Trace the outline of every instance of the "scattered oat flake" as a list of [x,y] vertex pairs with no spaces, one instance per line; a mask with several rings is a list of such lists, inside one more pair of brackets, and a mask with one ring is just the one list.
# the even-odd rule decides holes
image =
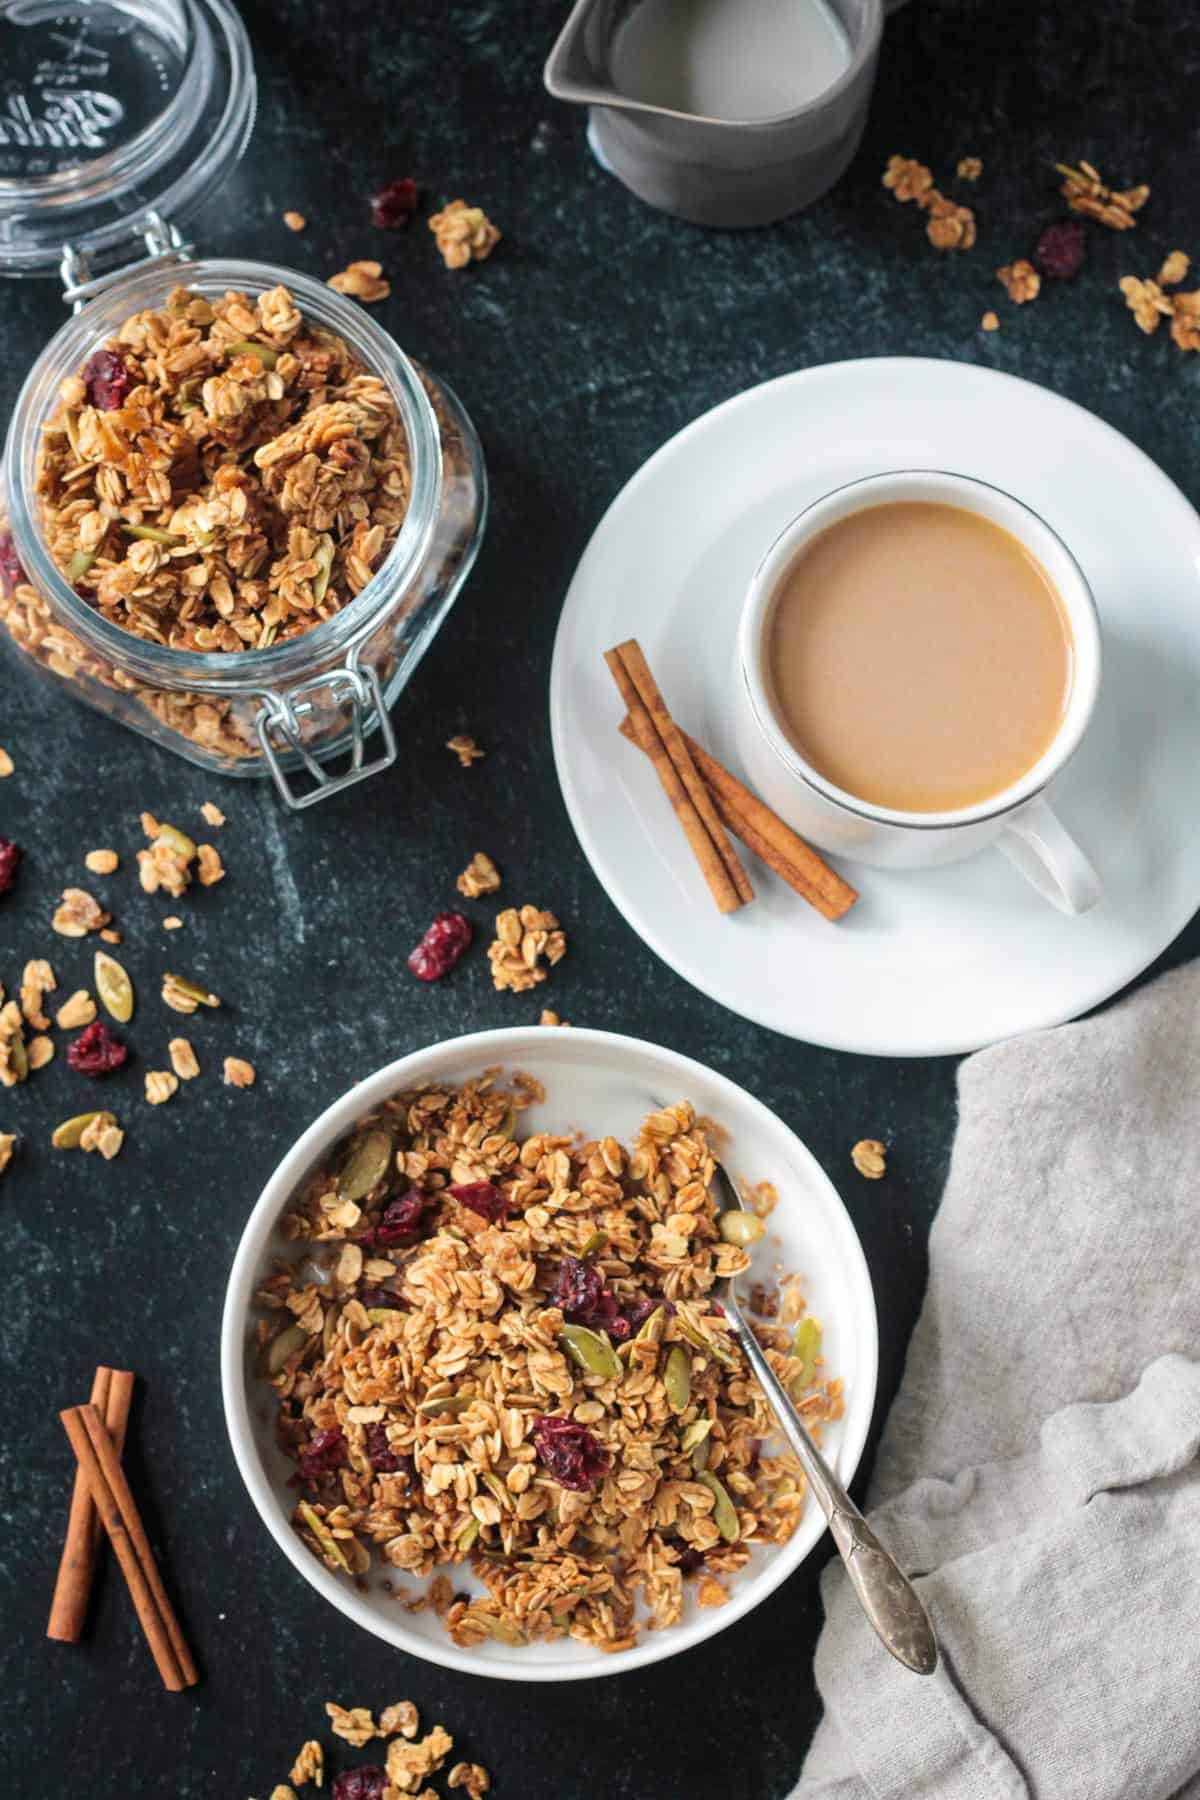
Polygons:
[[54,1058],[55,1048],[52,1040],[46,1035],[38,1035],[31,1038],[27,1046],[27,1059],[30,1070],[35,1071],[45,1066]]
[[145,1076],[145,1098],[150,1105],[160,1105],[169,1100],[176,1092],[179,1086],[179,1078],[173,1073],[166,1071],[148,1071]]
[[6,749],[0,748],[0,778],[8,777],[14,773],[14,763]]
[[971,182],[977,181],[982,173],[983,166],[982,161],[978,156],[968,156],[960,159],[957,165],[957,174],[960,179]]
[[359,1749],[377,1735],[377,1729],[372,1715],[368,1708],[360,1707],[345,1709],[332,1702],[325,1702],[325,1710],[330,1718],[332,1733]]
[[1190,268],[1190,260],[1186,253],[1174,249],[1164,260],[1158,272],[1157,281],[1160,287],[1179,285],[1186,277]]
[[39,1031],[47,1031],[50,1022],[43,1009],[42,1002],[46,994],[56,990],[57,982],[51,965],[44,959],[33,959],[25,964],[22,976],[20,992],[21,1009],[27,1023]]
[[457,876],[456,885],[458,891],[468,898],[477,898],[496,891],[501,885],[501,877],[493,860],[484,852],[477,852],[464,870]]
[[226,816],[216,804],[206,801],[200,807],[201,814],[209,825],[215,828],[223,826],[226,822]]
[[996,269],[996,277],[1005,288],[1010,300],[1019,305],[1034,300],[1040,291],[1042,277],[1027,259],[1020,259]]
[[85,990],[77,990],[58,1009],[55,1016],[56,1023],[61,1030],[76,1030],[93,1022],[97,1015],[96,1005],[90,994]]
[[1000,323],[998,316],[994,311],[990,310],[982,315],[981,326],[984,332],[994,332],[999,329]]
[[379,1730],[381,1735],[389,1737],[399,1734],[410,1740],[417,1736],[419,1729],[419,1715],[417,1707],[413,1702],[406,1700],[398,1702],[383,1709],[379,1716]]
[[1139,328],[1143,333],[1150,335],[1157,331],[1162,317],[1171,317],[1174,311],[1173,299],[1165,294],[1155,281],[1126,276],[1121,278],[1118,285]]
[[212,845],[202,844],[197,847],[198,878],[202,886],[209,887],[224,879],[226,872],[219,854]]
[[176,915],[169,915],[163,919],[162,924],[164,930],[174,931],[182,928],[184,923],[183,919]]
[[295,210],[288,210],[282,215],[284,223],[289,230],[298,233],[305,229],[307,222],[305,215]]
[[886,1150],[882,1141],[865,1139],[859,1141],[852,1147],[851,1154],[852,1160],[859,1173],[869,1180],[881,1179],[886,1171]]
[[302,1747],[296,1758],[289,1775],[289,1782],[299,1785],[312,1781],[319,1787],[323,1784],[323,1748],[317,1740],[308,1740]]
[[371,304],[386,298],[390,293],[390,283],[383,277],[380,263],[370,258],[350,263],[346,268],[328,279],[327,284],[335,291],[358,299],[366,304]]
[[705,1576],[698,1585],[696,1599],[701,1608],[714,1608],[726,1604],[730,1597],[728,1590],[715,1577]]
[[456,755],[462,767],[469,768],[474,761],[482,759],[487,753],[479,748],[473,737],[465,734],[459,734],[447,741],[445,747]]
[[225,1057],[223,1067],[224,1084],[240,1088],[247,1088],[254,1085],[256,1078],[256,1071],[253,1065],[246,1060],[235,1057]]
[[169,1040],[168,1051],[174,1072],[181,1080],[190,1080],[199,1075],[200,1069],[193,1047],[186,1038],[179,1037]]
[[13,1133],[0,1132],[0,1174],[10,1165],[17,1141],[17,1135]]
[[452,1767],[447,1778],[447,1786],[449,1790],[462,1789],[473,1800],[478,1800],[490,1790],[490,1777],[482,1765],[461,1761]]
[[121,933],[117,930],[110,928],[105,928],[100,931],[99,935],[102,940],[110,944],[115,945],[120,944],[122,940]]
[[447,269],[465,268],[469,263],[487,259],[502,235],[480,207],[469,206],[460,197],[429,218],[428,224]]
[[63,890],[61,901],[52,919],[52,928],[61,936],[80,938],[111,923],[111,914],[103,910],[92,896],[84,890],[77,888],[68,888]]
[[119,866],[119,856],[114,850],[101,848],[89,851],[85,858],[85,865],[90,872],[98,874],[108,874],[116,871]]

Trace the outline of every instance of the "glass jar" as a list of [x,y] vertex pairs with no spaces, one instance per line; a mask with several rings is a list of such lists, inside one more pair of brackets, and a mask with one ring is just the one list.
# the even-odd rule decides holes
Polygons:
[[[128,105],[99,93],[73,100],[71,132],[79,139],[83,120],[121,119],[135,142],[46,144],[47,132],[63,135],[61,98],[56,125],[26,101],[18,111],[26,167],[11,179],[12,152],[0,103],[0,260],[8,273],[30,273],[54,258],[77,312],[42,351],[24,384],[8,432],[0,475],[0,527],[13,541],[0,563],[0,637],[16,647],[24,666],[66,683],[73,694],[188,759],[224,775],[272,776],[285,802],[298,808],[388,765],[397,752],[388,710],[413,673],[471,568],[486,520],[486,480],[478,438],[451,390],[414,364],[359,305],[293,270],[253,262],[188,259],[189,246],[157,205],[121,228],[108,187],[136,180],[145,195],[147,142],[157,143],[169,195],[194,202],[244,146],[253,109],[253,77],[241,24],[223,0],[167,0],[149,33],[141,0],[77,1],[42,19],[42,28],[77,21],[86,54],[96,59],[105,39],[98,18],[112,25],[109,76],[120,51]],[[301,635],[256,651],[204,653],[174,649],[125,631],[92,608],[56,565],[43,538],[35,494],[42,426],[58,406],[60,384],[134,312],[161,306],[180,285],[210,299],[234,288],[254,298],[279,284],[289,288],[305,318],[343,338],[370,372],[385,381],[407,438],[412,487],[399,535],[373,577],[342,609]],[[161,75],[163,19],[175,26],[174,44],[192,45],[163,112],[177,112],[189,79],[230,89],[222,106],[208,105],[203,147],[194,143],[186,172],[179,169],[181,124],[139,114],[147,56]],[[75,240],[53,239],[34,191],[43,183],[62,206],[64,191],[80,194]],[[187,115],[192,134],[205,108],[193,91]],[[0,21],[6,76],[12,63],[8,21]],[[146,253],[122,270],[132,233]],[[210,36],[207,59],[197,49],[202,25]],[[28,212],[11,213],[14,187]],[[380,741],[368,757],[365,739],[376,730]],[[294,778],[303,770],[312,780],[301,792]],[[93,275],[98,261],[119,265]],[[41,167],[58,156],[70,166]]]

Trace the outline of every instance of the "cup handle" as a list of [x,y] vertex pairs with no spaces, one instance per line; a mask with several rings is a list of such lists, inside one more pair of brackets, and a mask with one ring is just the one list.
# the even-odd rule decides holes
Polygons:
[[1066,914],[1077,915],[1091,910],[1102,897],[1102,885],[1094,867],[1045,801],[1036,799],[1010,820],[995,844],[1044,899]]

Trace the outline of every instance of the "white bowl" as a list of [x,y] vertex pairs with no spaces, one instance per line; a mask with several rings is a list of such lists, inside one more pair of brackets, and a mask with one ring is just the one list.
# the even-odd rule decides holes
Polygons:
[[[547,1103],[522,1116],[531,1128],[577,1129],[628,1141],[653,1103],[686,1099],[729,1130],[724,1156],[731,1174],[775,1182],[781,1199],[755,1257],[759,1280],[785,1270],[803,1272],[811,1313],[822,1322],[827,1370],[845,1379],[846,1415],[826,1432],[826,1446],[843,1480],[853,1477],[871,1420],[877,1381],[877,1325],[870,1279],[858,1238],[837,1194],[809,1151],[767,1108],[724,1077],[687,1058],[633,1038],[603,1032],[538,1026],[470,1034],[401,1058],[357,1085],[317,1119],[279,1164],[249,1218],[230,1274],[222,1326],[222,1381],[227,1424],[237,1465],[268,1531],[307,1582],[349,1618],[400,1650],[469,1673],[516,1680],[573,1680],[627,1671],[671,1656],[712,1636],[745,1614],[796,1570],[823,1533],[823,1520],[812,1501],[789,1544],[759,1548],[731,1583],[731,1600],[720,1609],[700,1610],[689,1592],[680,1625],[644,1634],[636,1647],[612,1655],[569,1639],[517,1648],[490,1642],[469,1652],[456,1648],[431,1610],[412,1616],[377,1584],[363,1591],[316,1560],[289,1525],[296,1492],[285,1484],[295,1467],[274,1442],[274,1394],[256,1370],[251,1341],[254,1291],[276,1260],[297,1254],[276,1229],[296,1189],[364,1113],[419,1081],[460,1082],[493,1065],[530,1072],[546,1087]],[[467,1567],[453,1571],[455,1587],[484,1591]]]

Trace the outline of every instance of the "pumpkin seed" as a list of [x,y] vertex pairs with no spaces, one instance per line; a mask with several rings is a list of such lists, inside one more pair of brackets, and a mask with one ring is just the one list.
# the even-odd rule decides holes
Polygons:
[[505,1510],[511,1510],[514,1503],[514,1498],[512,1494],[507,1488],[501,1478],[491,1471],[483,1471],[480,1478],[501,1507]]
[[515,1129],[517,1110],[515,1102],[510,1100],[506,1109],[496,1128],[497,1133],[506,1138],[511,1138]]
[[9,1063],[16,1080],[20,1082],[26,1080],[29,1072],[28,1052],[26,1045],[22,1037],[18,1034],[9,1039]]
[[309,1342],[308,1334],[297,1324],[291,1324],[278,1333],[268,1346],[266,1357],[266,1370],[269,1376],[277,1374],[292,1356]]
[[663,1377],[664,1387],[671,1410],[677,1415],[682,1414],[690,1402],[691,1394],[691,1359],[681,1345],[676,1344],[671,1347],[666,1360]]
[[479,1535],[481,1529],[479,1521],[472,1517],[463,1528],[457,1540],[457,1548],[464,1554],[471,1549]]
[[736,1508],[725,1487],[716,1476],[706,1469],[697,1473],[696,1479],[712,1493],[714,1498],[713,1518],[721,1535],[727,1542],[735,1542],[739,1535],[739,1522]]
[[154,841],[154,846],[163,845],[190,862],[194,859],[197,853],[197,846],[190,837],[179,829],[170,824],[164,823]]
[[278,352],[269,346],[249,340],[240,340],[227,345],[228,355],[249,354],[257,358],[265,369],[274,369],[278,359]]
[[350,1147],[338,1178],[337,1190],[340,1200],[357,1201],[365,1197],[390,1170],[392,1158],[392,1138],[385,1130],[376,1128],[365,1131],[351,1141]]
[[731,1209],[722,1213],[719,1222],[720,1235],[725,1242],[735,1246],[744,1248],[756,1242],[766,1234],[766,1223],[752,1213]]
[[719,1340],[707,1337],[680,1314],[676,1320],[677,1328],[681,1336],[694,1347],[701,1350],[727,1369],[732,1369],[738,1366],[736,1356]]
[[73,585],[79,582],[88,571],[95,560],[98,551],[77,550],[73,554],[67,566],[66,575],[67,581]]
[[601,1229],[592,1233],[586,1240],[579,1251],[580,1257],[585,1259],[597,1254],[605,1248],[609,1241],[609,1233]]
[[681,1441],[681,1448],[686,1453],[693,1451],[696,1447],[706,1441],[712,1429],[712,1420],[706,1416],[695,1420],[684,1431]]
[[606,1335],[575,1324],[564,1324],[560,1335],[567,1351],[580,1368],[587,1373],[607,1380],[618,1378],[622,1373],[622,1366]]
[[154,542],[164,546],[178,546],[186,541],[181,535],[174,535],[158,528],[141,525],[122,523],[121,530],[132,537],[140,540]]
[[822,1340],[822,1331],[818,1322],[810,1317],[805,1317],[798,1324],[792,1347],[792,1355],[801,1360],[801,1367],[791,1384],[791,1392],[797,1397],[813,1385],[816,1373],[816,1366],[821,1356]]
[[418,1413],[427,1416],[443,1413],[455,1414],[465,1411],[473,1404],[473,1396],[447,1395],[438,1398],[428,1399],[420,1403],[416,1409]]
[[170,983],[174,988],[197,1003],[213,1008],[220,1006],[220,998],[199,984],[189,979],[173,973],[166,973],[163,978],[164,984]]
[[94,959],[94,980],[97,993],[108,1014],[120,1023],[127,1023],[131,1018],[134,1008],[134,992],[131,981],[124,967],[113,957],[106,952],[98,951]]
[[370,1323],[376,1325],[383,1323],[392,1318],[402,1316],[403,1309],[396,1307],[377,1307],[367,1309],[367,1318]]
[[319,603],[324,597],[329,584],[334,556],[334,543],[328,535],[322,535],[313,554],[318,567],[312,581],[314,602]]
[[301,1502],[298,1508],[301,1517],[316,1539],[323,1555],[336,1563],[338,1567],[346,1573],[350,1573],[350,1567],[340,1547],[327,1527],[309,1504]]
[[523,1646],[528,1640],[520,1630],[491,1614],[480,1613],[469,1615],[477,1618],[492,1639],[513,1647]]
[[707,1436],[696,1444],[691,1453],[691,1461],[693,1473],[697,1477],[702,1470],[706,1469],[709,1461],[711,1448],[711,1440]]
[[100,1116],[99,1111],[91,1111],[76,1116],[61,1123],[53,1132],[51,1138],[52,1146],[57,1149],[78,1149],[83,1133],[92,1122]]
[[660,1305],[649,1315],[638,1330],[633,1341],[651,1341],[656,1342],[660,1340],[665,1321],[664,1310]]

